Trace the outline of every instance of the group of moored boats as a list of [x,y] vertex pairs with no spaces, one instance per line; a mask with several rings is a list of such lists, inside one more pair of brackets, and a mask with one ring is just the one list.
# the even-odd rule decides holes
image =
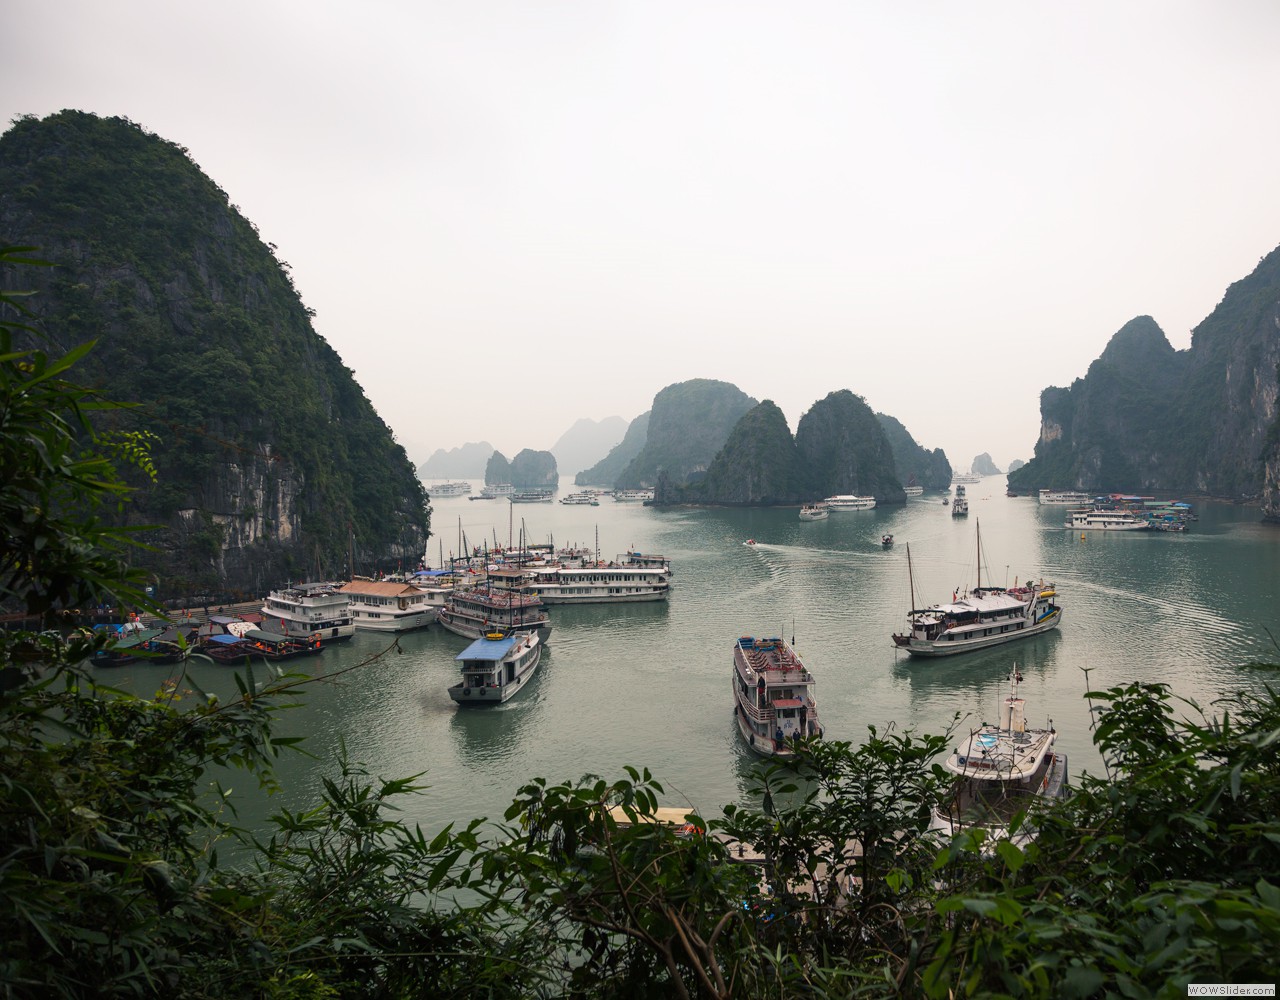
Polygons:
[[1075,530],[1120,531],[1150,530],[1170,532],[1185,532],[1196,518],[1193,506],[1189,503],[1178,501],[1164,501],[1149,497],[1121,494],[1094,496],[1076,491],[1059,491],[1044,489],[1039,491],[1039,503],[1047,505],[1069,506],[1064,526]]

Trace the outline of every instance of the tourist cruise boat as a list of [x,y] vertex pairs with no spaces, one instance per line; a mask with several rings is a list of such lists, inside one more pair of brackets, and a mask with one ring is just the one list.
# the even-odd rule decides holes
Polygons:
[[971,591],[960,594],[953,592],[952,601],[923,608],[914,607],[914,588],[909,544],[907,548],[909,574],[913,608],[908,615],[908,631],[892,635],[895,646],[913,656],[928,657],[952,655],[993,646],[1046,632],[1061,625],[1063,610],[1056,602],[1056,592],[1052,584],[1041,582],[1006,588],[981,585],[981,544],[979,531],[978,550],[978,585]]
[[[955,499],[951,505],[951,516],[958,517],[967,516],[969,511],[967,499],[961,492]],[[963,486],[958,488],[963,491]]]
[[450,631],[467,638],[478,639],[495,631],[509,634],[536,631],[545,644],[551,633],[550,618],[539,596],[520,591],[526,575],[521,569],[495,569],[488,572],[486,582],[473,588],[454,591],[436,617],[440,625]]
[[958,484],[975,484],[981,482],[981,477],[972,472],[956,474],[952,476],[952,482]]
[[829,509],[825,504],[819,503],[817,504],[810,504],[802,506],[799,513],[799,519],[803,521],[815,521],[827,519],[829,515]]
[[615,560],[617,565],[660,569],[665,570],[667,574],[672,574],[672,567],[670,558],[658,553],[643,553],[636,551],[628,551],[617,556]]
[[654,491],[650,489],[631,489],[627,490],[618,490],[613,493],[613,499],[617,502],[639,502],[652,501],[654,498]]
[[876,500],[873,496],[837,495],[823,499],[822,503],[831,511],[873,509],[876,505]]
[[748,636],[737,639],[734,644],[732,682],[735,718],[741,737],[754,752],[768,756],[791,756],[794,752],[789,742],[797,738],[820,737],[823,732],[813,691],[815,680],[789,644],[779,638],[755,638]]
[[573,505],[584,505],[599,506],[599,501],[595,494],[590,492],[576,492],[568,494],[560,499],[560,504]]
[[410,583],[356,579],[340,587],[338,591],[347,595],[353,623],[357,629],[388,632],[403,632],[427,627],[436,619],[437,608],[433,606],[424,590]]
[[1065,491],[1045,489],[1039,489],[1039,503],[1047,505],[1068,505],[1075,506],[1086,505],[1092,503],[1092,497],[1086,493],[1075,491]]
[[990,844],[1007,838],[1020,848],[1035,839],[1035,824],[1023,822],[1011,837],[1009,829],[1014,817],[1026,812],[1037,801],[1051,801],[1066,797],[1069,779],[1067,754],[1055,748],[1056,732],[1050,721],[1046,729],[1030,729],[1026,725],[1024,700],[1016,692],[1022,678],[1014,669],[1011,692],[1002,703],[998,725],[986,724],[972,731],[944,762],[943,767],[955,776],[954,784],[934,809],[930,826],[948,836],[979,826],[987,831]]
[[666,568],[610,564],[593,564],[581,566],[549,565],[529,568],[529,579],[522,589],[527,593],[534,593],[546,604],[624,603],[666,600],[669,594],[670,576]]
[[441,483],[428,487],[430,495],[437,497],[468,495],[473,487],[470,482],[449,482]]
[[1152,521],[1128,511],[1114,510],[1098,510],[1090,508],[1070,511],[1064,526],[1076,530],[1094,530],[1119,531],[1148,530],[1152,528]]
[[481,491],[481,496],[487,498],[497,498],[509,496],[515,492],[514,484],[506,483],[504,484],[486,484]]
[[451,699],[459,705],[496,705],[507,701],[523,688],[534,675],[542,653],[542,640],[536,632],[521,632],[508,635],[496,631],[477,639],[455,658],[460,664],[461,680],[447,689]]
[[903,488],[904,492],[908,497],[921,496],[924,491],[923,486],[919,485],[913,474]]
[[512,492],[509,496],[511,503],[551,503],[555,497],[551,491],[541,490],[532,490],[534,491]]
[[277,590],[271,591],[261,608],[263,629],[294,637],[309,639],[316,637],[325,645],[350,638],[356,631],[350,608],[350,599],[333,583],[301,583]]

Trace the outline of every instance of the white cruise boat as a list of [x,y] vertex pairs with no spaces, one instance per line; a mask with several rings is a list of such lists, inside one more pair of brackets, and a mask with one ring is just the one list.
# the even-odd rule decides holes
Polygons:
[[952,482],[958,484],[975,484],[981,482],[981,477],[975,473],[969,472],[967,473],[955,474],[952,478]]
[[554,499],[554,495],[552,492],[543,490],[530,490],[532,491],[512,492],[509,496],[511,503],[551,503]]
[[516,569],[496,569],[489,572],[485,583],[468,590],[457,590],[448,597],[436,619],[443,628],[467,638],[477,639],[495,631],[509,633],[537,631],[544,644],[551,634],[550,618],[540,597],[517,590],[525,582],[526,572]]
[[515,492],[514,484],[506,483],[504,484],[486,484],[481,491],[481,496],[488,498],[497,498],[509,496]]
[[477,639],[455,658],[460,664],[461,680],[447,689],[451,699],[460,705],[496,705],[508,701],[531,680],[540,661],[543,643],[537,632],[524,632],[507,635],[497,632]]
[[553,565],[529,568],[530,579],[523,589],[538,596],[544,604],[627,603],[666,600],[670,589],[670,573],[663,568],[598,563],[581,566],[567,566]]
[[318,638],[323,645],[351,638],[355,631],[348,595],[341,593],[335,583],[302,583],[270,592],[261,609],[264,620],[261,628],[290,637],[301,637],[308,640]]
[[[914,607],[914,579],[910,583],[913,607],[908,616],[908,631],[892,635],[895,646],[913,656],[928,657],[952,655],[993,646],[1043,633],[1058,627],[1064,611],[1056,602],[1054,585],[1041,582],[1007,588],[981,585],[982,552],[979,531],[978,542],[978,586],[960,595],[954,592],[951,601],[920,608]],[[908,546],[908,570],[911,575],[910,546]]]
[[825,498],[822,502],[830,511],[858,510],[873,509],[876,505],[876,499],[871,496],[843,495],[836,495]]
[[[951,515],[954,517],[961,517],[966,516],[969,512],[967,498],[961,494],[957,496],[951,505]],[[963,490],[963,487],[958,488]]]
[[905,495],[909,497],[921,496],[924,491],[924,487],[919,485],[913,474],[903,488]]
[[1128,511],[1110,510],[1096,510],[1091,508],[1070,511],[1064,526],[1076,530],[1094,530],[1117,531],[1150,530],[1153,522]]
[[817,504],[810,504],[802,506],[799,513],[799,519],[803,521],[815,521],[827,519],[829,515],[829,509],[825,504],[819,503]]
[[353,623],[357,629],[388,632],[403,632],[428,627],[436,618],[437,608],[433,607],[424,591],[410,583],[355,579],[339,588],[339,592],[347,595]]
[[673,572],[670,558],[658,553],[643,553],[636,551],[628,551],[617,556],[615,562],[620,566],[632,566],[663,569],[669,574]]
[[1039,503],[1046,505],[1066,505],[1075,506],[1086,505],[1092,503],[1092,497],[1086,493],[1075,491],[1064,491],[1045,489],[1039,489]]
[[642,502],[654,500],[654,491],[650,489],[630,489],[628,490],[618,490],[613,493],[613,499],[617,502]]
[[438,497],[468,495],[472,488],[471,482],[448,482],[436,484],[427,488],[430,495]]
[[823,732],[813,691],[815,680],[791,647],[781,638],[756,639],[748,636],[737,639],[734,644],[732,682],[735,718],[740,735],[754,752],[768,756],[791,756],[794,752],[788,742],[797,738],[820,737]]
[[599,501],[595,494],[590,492],[576,492],[568,494],[560,499],[560,504],[573,505],[584,505],[599,506]]
[[1056,732],[1051,723],[1044,729],[1031,729],[1026,727],[1024,698],[1018,697],[1017,686],[1022,677],[1015,670],[1011,692],[1001,705],[999,725],[985,724],[971,731],[942,765],[956,777],[952,787],[935,807],[930,826],[949,836],[977,826],[986,829],[991,843],[1006,838],[1021,848],[1035,838],[1035,823],[1022,823],[1012,837],[1008,830],[1015,816],[1027,811],[1037,800],[1054,801],[1068,794],[1068,756],[1055,748]]

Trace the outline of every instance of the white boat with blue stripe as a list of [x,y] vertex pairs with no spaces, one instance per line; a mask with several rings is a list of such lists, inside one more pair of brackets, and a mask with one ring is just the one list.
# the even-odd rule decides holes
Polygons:
[[460,665],[462,679],[448,689],[450,697],[460,705],[497,705],[509,700],[531,680],[540,661],[542,646],[540,637],[536,631],[511,633],[491,633],[474,641],[456,658]]

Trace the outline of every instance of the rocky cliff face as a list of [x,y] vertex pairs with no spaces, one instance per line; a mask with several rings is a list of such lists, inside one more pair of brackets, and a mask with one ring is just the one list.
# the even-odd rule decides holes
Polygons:
[[801,418],[797,427],[796,444],[801,463],[809,476],[808,493],[816,497],[840,494],[872,495],[882,504],[905,503],[905,494],[894,462],[893,451],[879,421],[863,400],[848,390],[840,390],[815,403]]
[[798,504],[810,499],[804,492],[806,479],[801,466],[799,454],[783,413],[772,401],[765,400],[750,410],[737,422],[724,446],[716,456],[693,494],[702,502],[729,505],[761,505]]
[[1151,317],[1139,317],[1118,331],[1096,362],[1069,388],[1047,388],[1041,396],[1041,431],[1033,460],[1010,475],[1010,484],[1027,490],[1039,487],[1184,492],[1258,501],[1269,517],[1276,517],[1280,438],[1277,397],[1280,392],[1280,253],[1280,249],[1266,256],[1251,275],[1230,287],[1214,312],[1195,329],[1190,349],[1176,352]]
[[714,380],[696,379],[666,387],[655,396],[649,419],[646,442],[640,452],[617,477],[616,486],[623,488],[653,487],[656,483],[659,470],[666,471],[671,482],[677,485],[687,481],[692,474],[703,472],[724,444],[738,419],[755,405],[756,401],[731,384]]
[[254,594],[288,578],[345,574],[351,556],[359,569],[421,557],[430,523],[425,494],[407,457],[334,351],[316,333],[283,265],[218,187],[177,147],[124,120],[66,111],[42,120],[23,118],[0,138],[0,229],[11,243],[31,245],[56,267],[0,277],[10,287],[33,287],[41,345],[62,351],[94,339],[98,346],[74,372],[78,381],[100,385],[107,397],[138,405],[121,415],[117,428],[153,432],[158,483],[137,495],[126,518],[133,523],[162,525],[147,538],[157,549],[137,559],[153,573],[161,597],[238,589]]
[[559,468],[577,473],[597,463],[622,441],[628,427],[628,422],[618,416],[611,416],[598,421],[587,418],[578,419],[556,442],[550,450]]
[[883,430],[892,450],[895,467],[905,486],[912,477],[921,486],[929,490],[943,490],[949,486],[952,478],[952,468],[942,449],[927,450],[918,444],[902,423],[890,415],[877,412],[876,417]]

